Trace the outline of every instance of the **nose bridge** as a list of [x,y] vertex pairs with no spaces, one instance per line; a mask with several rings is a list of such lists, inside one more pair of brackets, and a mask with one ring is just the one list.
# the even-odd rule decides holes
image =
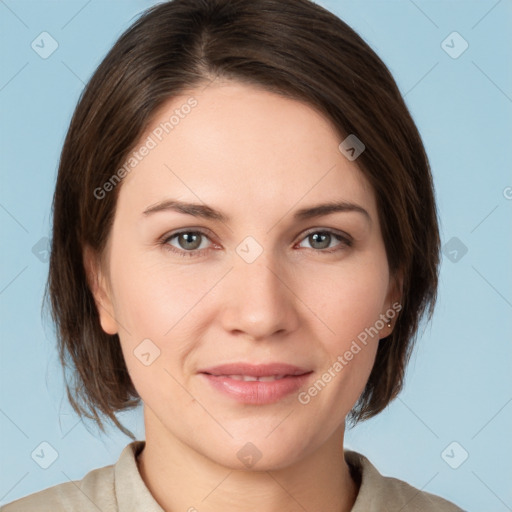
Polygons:
[[226,329],[242,331],[254,338],[261,338],[270,336],[275,332],[294,328],[295,316],[293,295],[286,285],[286,278],[283,274],[282,267],[271,249],[265,249],[254,240],[246,239],[237,247],[227,289],[228,297],[223,314]]
[[240,285],[240,291],[249,295],[256,299],[261,299],[265,301],[271,301],[282,294],[283,283],[279,268],[279,264],[276,260],[271,251],[269,250],[263,252],[253,261],[249,262],[240,257],[235,263],[234,268],[237,283]]

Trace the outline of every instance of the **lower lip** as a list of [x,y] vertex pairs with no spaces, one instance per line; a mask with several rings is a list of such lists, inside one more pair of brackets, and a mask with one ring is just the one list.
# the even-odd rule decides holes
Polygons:
[[209,382],[213,387],[241,403],[260,405],[275,403],[284,397],[299,390],[309,378],[311,373],[297,376],[289,376],[273,381],[245,381],[237,380],[224,376],[216,376],[208,374],[202,374]]

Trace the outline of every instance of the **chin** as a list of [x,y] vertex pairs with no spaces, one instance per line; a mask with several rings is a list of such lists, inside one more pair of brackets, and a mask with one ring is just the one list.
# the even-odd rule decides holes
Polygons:
[[236,435],[232,432],[234,438],[224,439],[224,443],[210,435],[212,445],[197,448],[198,451],[214,462],[233,470],[254,471],[266,471],[283,469],[291,465],[306,455],[306,451],[314,451],[314,446],[306,441],[299,431],[296,436],[274,432],[269,435],[266,430],[255,428],[247,429],[245,435]]

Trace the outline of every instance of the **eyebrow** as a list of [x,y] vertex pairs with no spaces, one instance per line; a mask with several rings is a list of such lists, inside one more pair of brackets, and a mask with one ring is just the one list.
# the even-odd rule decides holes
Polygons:
[[[197,217],[226,223],[230,221],[230,217],[204,204],[189,203],[171,199],[167,199],[151,206],[142,211],[144,216],[148,216],[155,213],[165,211],[172,211]],[[295,212],[293,216],[295,220],[305,220],[328,215],[333,213],[342,212],[356,212],[362,214],[371,225],[372,220],[370,215],[367,210],[357,204],[345,201],[332,201],[330,202],[300,209]]]

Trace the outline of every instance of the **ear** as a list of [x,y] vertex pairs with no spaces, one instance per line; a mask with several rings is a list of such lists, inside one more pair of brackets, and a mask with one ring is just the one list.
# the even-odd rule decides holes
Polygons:
[[385,303],[385,308],[382,314],[388,317],[392,327],[383,326],[385,327],[381,330],[381,338],[389,336],[392,333],[398,319],[399,313],[402,308],[402,304],[401,303],[403,295],[403,272],[401,268],[394,275],[390,275],[388,291]]
[[90,246],[85,246],[83,252],[83,263],[88,285],[94,298],[102,329],[108,334],[112,335],[118,333],[118,327],[115,319],[112,295],[106,276],[101,266],[100,259],[96,252]]

